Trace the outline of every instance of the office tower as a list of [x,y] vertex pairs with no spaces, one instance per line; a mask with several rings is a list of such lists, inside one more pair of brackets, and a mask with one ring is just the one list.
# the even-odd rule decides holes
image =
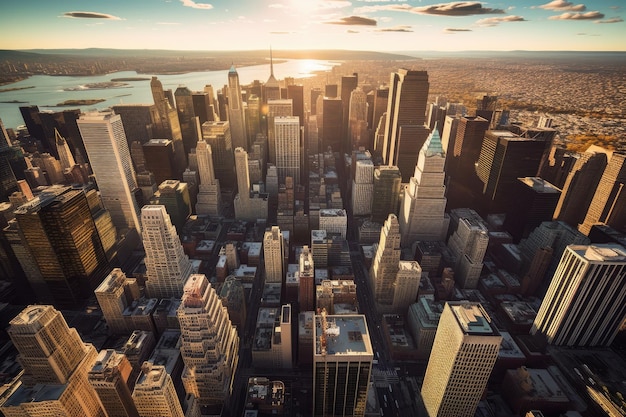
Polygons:
[[120,230],[133,228],[140,232],[139,209],[134,194],[138,188],[127,142],[120,116],[114,114],[110,111],[84,113],[77,122],[81,134],[83,138],[104,206],[110,213],[115,226]]
[[423,402],[429,416],[450,417],[473,417],[497,358],[502,337],[490,318],[479,303],[463,301],[446,303],[439,322],[421,391]]
[[207,121],[214,121],[216,118],[213,107],[213,99],[209,91],[192,91],[192,102],[195,116],[198,117],[198,121],[200,125]]
[[404,196],[399,216],[400,228],[402,236],[402,246],[408,246],[417,241],[443,241],[448,230],[449,218],[445,213],[446,204],[447,200],[445,196],[446,189],[444,184],[445,180],[444,166],[446,158],[445,152],[443,151],[438,130],[435,128],[420,151],[414,173],[408,185],[404,190]]
[[283,267],[285,251],[289,249],[284,247],[285,243],[281,232],[279,226],[272,226],[270,230],[266,230],[263,241],[264,255],[265,271],[266,273],[265,282],[273,282],[282,283],[284,274],[283,271]]
[[83,191],[61,186],[54,186],[18,208],[14,213],[25,241],[31,252],[56,306],[60,308],[80,308],[84,303],[86,298],[107,274],[109,268],[102,244]]
[[317,115],[317,103],[318,97],[323,96],[321,88],[317,87],[313,87],[310,91],[310,116],[314,116]]
[[[315,310],[315,267],[314,257],[312,251],[306,244],[303,247],[299,257],[298,269],[300,282],[298,299],[300,307],[300,311],[311,311]],[[322,266],[321,262],[318,267]]]
[[145,250],[146,280],[146,289],[149,296],[153,298],[160,298],[181,297],[184,284],[191,273],[192,267],[188,257],[184,252],[174,226],[171,222],[164,206],[160,205],[150,205],[142,207],[143,244]]
[[342,152],[344,148],[343,146],[342,129],[343,122],[342,111],[342,102],[340,98],[332,98],[325,96],[322,100],[322,109],[318,108],[318,123],[320,123],[320,152],[326,152],[330,146],[333,152]]
[[80,417],[102,417],[106,416],[96,393],[87,380],[87,375],[96,359],[97,353],[93,345],[83,343],[76,329],[69,327],[60,312],[48,305],[30,305],[9,322],[8,335],[19,353],[18,360],[25,371],[19,378],[19,385],[11,392],[6,393],[5,401],[0,406],[0,412],[7,416],[57,416]]
[[473,210],[454,209],[451,215],[456,215],[455,211],[458,212],[458,223],[456,229],[448,241],[448,247],[454,256],[455,260],[454,270],[455,272],[455,279],[461,288],[465,288],[476,289],[483,266],[483,261],[489,242],[489,231],[486,222]]
[[518,182],[513,185],[514,191],[514,197],[506,213],[506,217],[503,226],[506,231],[511,234],[514,242],[518,242],[523,238],[527,237],[532,231],[544,221],[548,221],[552,220],[554,212],[560,198],[561,192],[557,187],[539,177],[526,177],[522,178],[518,178]]
[[347,114],[347,138],[350,144],[350,148],[345,149],[346,152],[352,149],[357,149],[360,147],[370,148],[369,143],[369,136],[367,119],[368,109],[367,96],[360,87],[358,87],[351,92],[349,103],[349,110]]
[[131,302],[139,297],[139,288],[135,278],[127,278],[124,272],[118,268],[114,268],[110,273],[95,290],[95,294],[104,317],[110,334],[116,335],[129,333],[133,329],[129,329],[128,324],[123,315],[124,310],[129,306]]
[[63,170],[71,168],[76,164],[73,155],[70,150],[66,140],[61,136],[59,132],[55,129],[56,144],[57,148],[57,152],[59,156],[59,160],[62,171]]
[[429,296],[420,295],[417,302],[411,304],[408,310],[407,317],[408,326],[411,334],[415,342],[418,357],[422,360],[428,359],[431,353],[440,317],[444,307],[445,302],[436,301]]
[[139,417],[131,392],[128,385],[128,380],[132,371],[132,366],[124,354],[118,353],[111,349],[100,351],[93,366],[88,374],[88,381],[96,392],[108,417]]
[[206,84],[203,89],[204,93],[206,93],[208,97],[209,103],[212,107],[213,119],[209,118],[208,121],[215,121],[220,120],[219,117],[220,117],[218,105],[216,101],[216,99],[213,87],[209,84]]
[[141,373],[137,379],[132,396],[138,412],[141,417],[184,417],[184,413],[177,395],[172,379],[163,365],[155,365],[146,361],[141,368]]
[[205,122],[202,126],[202,132],[204,141],[211,146],[211,150],[213,155],[213,162],[215,178],[219,180],[221,187],[232,189],[236,187],[234,155],[234,149],[232,145],[231,132],[229,121],[224,122],[219,121],[217,122]]
[[[372,117],[368,122],[370,129],[373,129],[378,126],[382,116],[384,115],[387,110],[388,104],[389,92],[389,88],[384,86],[374,89],[374,96],[373,109],[371,109]],[[374,147],[375,150],[380,150],[376,147]],[[387,117],[383,117],[383,121],[384,119]],[[382,141],[381,144],[382,147]]]
[[17,190],[17,180],[27,178],[25,170],[27,169],[28,160],[24,158],[23,152],[20,146],[12,146],[4,148],[0,148],[0,197],[4,200],[12,193]]
[[180,123],[185,155],[189,154],[192,148],[194,148],[198,139],[197,136],[197,122],[194,108],[192,91],[185,86],[180,85],[175,91],[174,95],[176,102],[176,107],[178,114],[179,123]]
[[197,197],[196,212],[199,215],[219,216],[221,213],[221,193],[219,180],[215,177],[213,160],[212,147],[203,140],[197,142],[196,152],[198,165],[198,171],[200,178],[199,192]]
[[444,101],[444,105],[437,103],[432,103],[428,106],[427,113],[428,115],[426,124],[431,131],[437,127],[439,135],[443,135],[444,122],[447,115],[447,110],[445,106],[445,99]]
[[223,306],[215,290],[203,274],[193,274],[189,278],[184,288],[181,304],[177,312],[181,330],[181,352],[185,367],[182,378],[186,393],[195,395],[201,405],[221,405],[227,403],[238,359],[239,339],[235,328],[229,318],[227,308]]
[[241,280],[230,274],[224,281],[221,287],[219,296],[222,303],[227,309],[231,322],[236,328],[239,335],[243,334],[246,317],[246,300],[245,291]]
[[340,234],[343,239],[345,239],[347,234],[347,212],[343,209],[321,209],[319,212],[319,228],[326,231],[328,233],[335,233]]
[[323,311],[314,317],[313,384],[313,413],[314,417],[331,416],[364,416],[366,408],[368,390],[373,358],[373,351],[365,316],[361,315],[328,315]]
[[299,84],[287,85],[287,98],[292,100],[293,106],[293,116],[297,116],[301,127],[304,123],[304,86]]
[[269,150],[268,154],[270,163],[276,163],[276,139],[274,125],[274,121],[276,117],[293,116],[293,100],[289,99],[272,99],[267,102],[267,126],[268,144]]
[[142,143],[138,141],[133,141],[130,146],[130,151],[131,157],[135,170],[137,176],[142,173],[146,172],[146,161]]
[[248,141],[249,148],[256,137],[256,136],[262,132],[261,127],[261,114],[263,106],[262,102],[260,97],[255,94],[250,94],[247,99],[246,116],[246,125]]
[[373,180],[374,174],[374,165],[370,158],[353,162],[355,165],[355,173],[352,185],[352,196],[351,200],[352,204],[352,214],[356,216],[371,214],[374,184]]
[[429,87],[428,75],[426,71],[417,71],[401,69],[391,74],[390,79],[389,95],[382,153],[383,162],[387,165],[393,165],[398,167],[402,175],[402,183],[408,182],[415,166],[418,154],[429,134],[429,129],[424,125],[426,120],[425,113]]
[[450,141],[447,152],[451,157],[448,174],[452,177],[462,179],[467,176],[475,175],[474,165],[478,161],[485,133],[489,128],[489,121],[479,116],[464,116],[459,119],[454,143]]
[[152,139],[143,144],[143,151],[145,163],[145,170],[153,173],[156,183],[160,184],[164,181],[174,179],[179,179],[182,173],[177,171],[175,160],[174,150],[172,141],[168,139]]
[[338,85],[336,84],[326,84],[324,87],[324,97],[335,98],[339,97],[338,96]]
[[138,140],[142,145],[152,138],[155,130],[157,130],[157,126],[160,118],[159,113],[155,104],[118,104],[111,107],[116,114],[120,115],[129,146],[133,142]]
[[593,224],[598,223],[603,223],[612,227],[617,230],[622,231],[626,225],[626,208],[624,205],[626,194],[621,193],[622,188],[626,179],[626,154],[615,152],[612,155],[596,189],[585,217],[578,230],[588,235]]
[[539,169],[547,143],[543,138],[526,138],[508,131],[492,131],[486,132],[476,167],[476,171],[482,185],[483,205],[482,212],[495,213],[504,213],[515,196],[515,189],[513,185],[517,182],[517,178],[535,176]]
[[150,205],[164,205],[172,223],[178,232],[182,232],[182,229],[192,212],[192,208],[190,199],[189,190],[186,183],[183,183],[177,180],[166,180],[160,184],[157,190],[150,200]]
[[374,170],[374,175],[373,184],[374,182],[371,215],[372,221],[381,223],[385,221],[390,213],[397,214],[398,210],[398,201],[400,192],[402,177],[398,167],[392,166],[380,166]]
[[586,213],[590,206],[594,194],[589,190],[596,190],[608,162],[610,152],[602,148],[592,146],[583,153],[577,155],[574,165],[565,180],[560,198],[554,213],[554,218],[565,222],[575,227],[579,224],[583,223]]
[[242,96],[241,87],[240,87],[238,74],[234,66],[231,66],[228,75],[228,121],[230,125],[232,140],[232,144],[233,148],[241,147],[247,150],[248,142],[245,121],[245,113]]
[[281,93],[279,81],[274,77],[273,62],[272,52],[270,48],[270,75],[263,87],[264,98],[264,102],[267,103],[271,100],[277,100],[281,99]]
[[445,153],[451,155],[451,157],[446,159],[446,171],[452,160],[452,156],[454,150],[458,128],[461,117],[457,115],[447,115],[444,120],[443,131],[442,129],[441,137],[442,147]]
[[531,334],[542,335],[550,344],[574,347],[592,346],[607,347],[611,344],[622,324],[626,310],[626,249],[617,243],[589,245],[570,245],[565,250],[533,324]]
[[290,177],[294,179],[295,184],[300,184],[300,127],[298,117],[294,116],[274,117],[274,134],[276,165],[278,172],[280,183],[285,183],[286,177]]
[[252,221],[259,219],[267,219],[268,213],[268,198],[266,193],[261,193],[251,190],[250,185],[248,162],[248,154],[242,147],[235,149],[235,166],[237,174],[237,182],[239,191],[234,200],[235,218],[239,220]]
[[349,118],[351,97],[351,93],[357,88],[358,82],[358,73],[354,73],[350,76],[341,76],[341,91],[340,96],[342,103],[342,128],[341,133],[343,140],[343,148],[339,150],[342,153],[350,152],[346,142],[349,138]]

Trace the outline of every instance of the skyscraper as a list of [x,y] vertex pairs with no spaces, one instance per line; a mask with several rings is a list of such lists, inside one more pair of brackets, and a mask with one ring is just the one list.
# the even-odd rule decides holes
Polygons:
[[264,236],[263,243],[264,254],[265,272],[266,273],[265,282],[271,282],[282,283],[284,279],[284,275],[283,271],[284,267],[284,261],[285,251],[289,249],[284,247],[285,243],[281,232],[279,226],[272,226],[271,229],[266,231]]
[[321,102],[322,106],[321,110],[318,104],[318,115],[317,120],[320,127],[319,133],[320,139],[320,152],[326,152],[330,146],[333,152],[343,152],[342,127],[343,123],[342,108],[342,102],[340,98],[323,97]]
[[355,166],[354,176],[352,186],[352,194],[351,198],[353,215],[366,215],[371,214],[374,184],[373,182],[374,172],[374,166],[371,159],[359,159],[352,162]]
[[207,214],[213,216],[219,216],[221,213],[221,192],[219,180],[215,176],[212,149],[203,139],[197,142],[196,151],[198,166],[198,171],[200,178],[199,192],[197,196],[196,213],[200,215]]
[[286,177],[291,177],[296,185],[300,183],[300,129],[299,120],[297,116],[274,117],[274,135],[276,162],[280,183],[285,183]]
[[215,290],[203,274],[192,274],[185,285],[180,307],[177,314],[181,329],[181,352],[185,366],[182,377],[186,392],[195,396],[201,405],[221,405],[228,401],[232,382],[237,364],[238,358],[239,339],[235,328],[229,318],[227,308],[223,306]]
[[179,400],[171,377],[167,372],[164,365],[154,365],[146,360],[143,365],[132,394],[136,407],[141,417],[185,417]]
[[96,393],[87,380],[87,375],[97,357],[97,353],[93,345],[83,343],[76,329],[68,327],[61,313],[51,306],[41,305],[30,305],[10,321],[8,332],[14,345],[19,353],[18,359],[25,372],[20,378],[21,384],[7,396],[0,409],[6,416],[34,416],[47,415],[75,417],[102,417],[106,416]]
[[238,74],[233,64],[230,69],[228,75],[228,120],[230,124],[233,148],[241,147],[248,150],[248,144],[245,120],[245,113]]
[[367,123],[368,109],[367,97],[365,93],[360,87],[356,87],[351,93],[349,101],[349,110],[346,116],[347,118],[347,132],[350,148],[344,149],[347,152],[352,149],[357,149],[362,146],[370,150],[369,142],[368,121]]
[[180,85],[175,91],[174,94],[176,101],[176,107],[178,114],[184,148],[185,155],[189,154],[192,148],[195,148],[198,139],[197,134],[198,121],[195,114],[193,100],[193,96],[191,90],[185,86]]
[[128,380],[132,371],[132,366],[124,354],[118,353],[112,349],[109,349],[100,351],[93,366],[88,374],[88,378],[89,382],[96,392],[108,417],[140,417],[134,403],[131,392],[128,385]]
[[315,284],[314,275],[315,267],[312,252],[306,244],[303,248],[299,258],[299,269],[298,267],[300,283],[298,301],[299,299],[300,311],[313,311],[315,308]]
[[141,144],[145,143],[155,135],[164,133],[158,130],[158,125],[160,118],[159,112],[155,104],[118,104],[111,107],[113,111],[121,116],[122,121],[125,133],[130,144],[135,141],[139,141]]
[[202,126],[202,133],[204,141],[211,146],[213,161],[214,172],[216,179],[218,179],[221,187],[234,190],[236,186],[234,150],[231,134],[230,121],[218,121],[214,122],[205,122]]
[[251,190],[250,185],[248,158],[247,152],[242,147],[235,149],[235,166],[237,174],[238,193],[235,197],[234,202],[235,218],[239,220],[252,221],[259,219],[267,219],[268,213],[268,197],[266,193],[260,193]]
[[373,352],[365,315],[327,315],[324,309],[320,314],[314,315],[313,386],[313,416],[317,417],[330,416],[350,416],[359,417],[364,416],[365,412],[373,357]]
[[114,268],[111,272],[102,282],[95,291],[96,298],[101,309],[110,333],[116,335],[126,334],[133,330],[129,328],[128,323],[123,314],[124,310],[129,306],[131,302],[139,296],[139,288],[135,278],[127,278],[124,272],[118,268]]
[[55,128],[55,133],[57,149],[58,156],[62,171],[66,169],[71,168],[76,164],[73,155],[70,150],[66,140],[61,136],[59,132]]
[[280,117],[293,116],[293,100],[289,99],[270,99],[267,103],[267,126],[268,144],[269,150],[268,154],[270,163],[276,164],[276,132],[274,126],[274,121],[276,117]]
[[124,131],[120,116],[115,114],[111,111],[84,113],[77,122],[86,147],[92,169],[95,175],[103,204],[110,212],[114,225],[120,230],[133,228],[140,232],[139,209],[134,194],[138,188],[126,137]]
[[374,182],[371,215],[372,221],[383,223],[390,213],[397,214],[398,210],[398,200],[400,192],[402,177],[398,167],[392,166],[380,166],[374,170],[374,175],[373,184]]
[[163,205],[146,205],[142,209],[143,243],[145,251],[146,278],[146,290],[151,298],[168,298],[173,297],[180,298],[183,292],[183,287],[192,271],[192,265],[184,251],[174,227]]
[[594,223],[603,223],[608,225],[619,231],[623,231],[626,226],[626,194],[621,193],[626,179],[626,154],[615,152],[611,157],[607,166],[601,178],[583,222],[579,225],[579,230],[588,235],[591,228]]
[[429,134],[429,129],[425,126],[426,116],[426,108],[429,88],[428,73],[424,71],[419,71],[400,69],[396,72],[391,73],[386,123],[382,153],[383,162],[388,165],[396,165],[400,170],[403,183],[407,183],[414,169],[418,154]]
[[357,88],[358,82],[358,73],[354,73],[351,75],[341,77],[341,91],[340,96],[342,103],[342,128],[341,133],[343,141],[342,142],[343,147],[336,150],[342,153],[348,153],[350,149],[349,121],[351,101],[351,93]]
[[571,245],[566,248],[533,324],[531,333],[541,335],[551,344],[575,347],[580,346],[598,346],[609,347],[620,328],[626,313],[626,248],[617,244],[597,244],[595,245]]
[[173,141],[166,139],[152,139],[142,145],[142,149],[144,157],[145,169],[153,174],[157,184],[161,184],[163,181],[180,178],[182,173],[177,171],[175,156],[173,145]]
[[422,398],[429,417],[473,417],[497,358],[502,337],[480,304],[463,301],[446,304],[440,318],[421,391]]
[[420,151],[414,173],[404,191],[404,197],[399,217],[400,229],[402,236],[402,246],[408,246],[417,241],[443,241],[447,232],[450,218],[445,214],[446,202],[445,191],[446,193],[444,167],[446,155],[442,148],[438,130],[435,128]]
[[451,216],[457,217],[458,212],[458,224],[456,229],[448,241],[448,246],[455,258],[455,279],[462,288],[469,288],[473,289],[477,287],[483,266],[483,261],[489,241],[489,231],[487,225],[481,217],[473,210],[456,209],[451,212]]

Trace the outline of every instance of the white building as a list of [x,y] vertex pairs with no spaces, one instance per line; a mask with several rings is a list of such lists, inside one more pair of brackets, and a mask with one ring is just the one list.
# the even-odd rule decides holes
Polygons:
[[285,183],[286,177],[291,177],[295,184],[300,184],[300,131],[299,118],[296,116],[283,116],[274,118],[274,135],[276,162],[280,184]]
[[374,183],[373,185],[374,167],[373,162],[369,159],[360,159],[356,161],[355,174],[352,185],[352,213],[355,215],[367,215],[371,213]]
[[197,196],[196,209],[196,213],[200,215],[204,214],[218,217],[221,213],[221,192],[219,180],[215,176],[212,148],[202,139],[197,142],[196,149],[196,155],[198,167],[198,171],[200,178],[199,191]]
[[173,383],[172,379],[163,365],[154,365],[149,362],[145,362],[142,366],[142,371],[138,378],[132,395],[138,412],[141,417],[185,417]]
[[343,209],[320,209],[319,216],[319,228],[324,230],[328,233],[337,233],[341,234],[342,238],[346,239],[347,229],[347,212]]
[[285,245],[283,236],[278,226],[272,226],[271,230],[265,232],[263,243],[264,254],[265,272],[266,273],[265,282],[269,282],[282,283],[284,274],[284,263]]

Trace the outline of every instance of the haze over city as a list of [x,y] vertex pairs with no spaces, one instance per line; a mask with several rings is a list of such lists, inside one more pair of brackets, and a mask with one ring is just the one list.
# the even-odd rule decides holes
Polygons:
[[600,0],[584,3],[561,0],[529,0],[501,2],[455,2],[384,0],[268,0],[261,1],[195,0],[145,0],[123,1],[30,0],[4,2],[0,19],[0,49],[103,48],[199,50],[243,50],[266,49],[271,45],[276,49],[342,49],[386,51],[433,50],[448,51],[471,50],[541,50],[626,51],[626,33],[624,21],[624,4],[615,0]]

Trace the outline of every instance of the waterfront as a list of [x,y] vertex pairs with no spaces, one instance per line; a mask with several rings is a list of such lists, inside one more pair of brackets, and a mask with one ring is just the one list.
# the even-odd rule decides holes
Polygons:
[[[97,89],[88,89],[73,91],[65,90],[88,84],[107,82],[116,78],[149,77],[157,74],[139,74],[133,71],[124,71],[104,75],[92,76],[53,76],[37,75],[2,87],[15,90],[0,93],[0,116],[6,128],[15,128],[24,123],[19,110],[19,106],[37,105],[42,110],[59,110],[68,109],[73,107],[61,107],[56,105],[67,100],[82,100],[105,99],[100,104],[80,107],[83,111],[92,108],[102,109],[117,104],[148,104],[153,102],[149,81],[124,81],[129,85],[121,88]],[[174,90],[180,85],[184,85],[193,91],[202,90],[206,84],[211,84],[216,92],[227,83],[228,70],[212,71],[157,75],[164,88]],[[279,80],[286,77],[303,78],[314,76],[318,72],[328,71],[341,62],[303,59],[301,60],[290,60],[274,63],[274,74]],[[269,61],[268,64],[236,68],[242,85],[250,83],[255,80],[266,81],[270,73]]]

